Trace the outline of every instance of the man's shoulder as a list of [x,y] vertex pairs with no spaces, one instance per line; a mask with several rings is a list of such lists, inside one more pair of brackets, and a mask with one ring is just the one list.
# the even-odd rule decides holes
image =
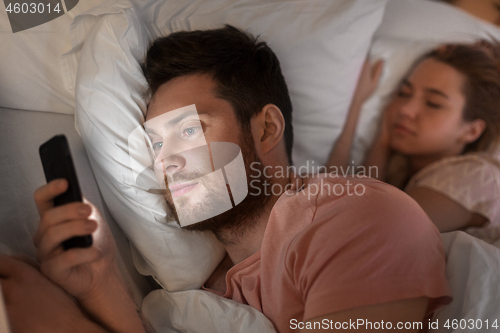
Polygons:
[[316,222],[324,222],[338,224],[348,220],[350,224],[383,222],[397,218],[406,218],[414,214],[417,219],[425,219],[425,214],[419,205],[405,193],[396,187],[369,177],[345,177],[332,174],[315,174],[302,176],[300,182],[292,189],[287,190],[275,204],[273,218],[274,222],[286,224],[288,229],[298,231],[310,224]]
[[274,235],[278,234],[282,241],[286,241],[286,247],[301,246],[313,247],[319,244],[331,243],[345,239],[353,239],[361,234],[372,237],[381,242],[387,241],[396,230],[415,230],[424,226],[430,232],[434,232],[432,223],[427,216],[414,200],[402,191],[390,185],[368,177],[342,177],[326,174],[302,177],[302,185],[295,191],[289,191],[277,203],[270,227],[270,234]]
[[[441,241],[438,231],[421,207],[410,197],[400,190],[388,184],[369,178],[337,177],[336,178],[321,176],[313,179],[304,186],[305,196],[302,200],[307,200],[314,203],[311,208],[312,212],[310,220],[302,223],[302,228],[296,231],[290,239],[282,256],[289,270],[305,267],[311,262],[317,260],[326,262],[332,258],[338,258],[347,262],[353,260],[361,262],[370,261],[372,253],[393,253],[392,251],[406,253],[411,249],[417,248],[419,244],[429,244],[431,248],[439,245]],[[342,185],[344,193],[340,194]]]
[[324,243],[337,243],[345,245],[348,239],[354,245],[363,247],[368,245],[372,248],[375,244],[392,243],[398,241],[397,235],[405,235],[406,238],[416,234],[425,234],[435,236],[438,232],[432,222],[420,206],[404,192],[393,186],[368,177],[338,177],[330,175],[320,175],[304,181],[302,200],[308,201],[313,212],[311,220],[304,224],[302,229],[296,233],[290,243],[290,248],[296,246],[304,251],[311,251],[311,248],[318,247],[319,251]]
[[363,206],[381,205],[387,208],[393,207],[398,208],[402,204],[404,208],[415,209],[420,209],[409,196],[399,189],[391,185],[370,177],[348,176],[343,176],[331,173],[332,174],[315,174],[302,176],[302,185],[299,197],[303,200],[313,201],[316,207],[326,204],[331,205],[334,201],[339,205],[341,202],[348,205]]

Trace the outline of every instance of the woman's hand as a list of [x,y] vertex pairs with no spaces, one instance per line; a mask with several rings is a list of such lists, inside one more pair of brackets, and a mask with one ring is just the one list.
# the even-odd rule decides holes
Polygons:
[[390,146],[390,141],[391,111],[388,106],[383,112],[381,116],[378,135],[375,140],[374,143],[368,152],[366,159],[363,165],[368,169],[376,167],[376,178],[383,181],[386,181],[387,175],[387,164],[390,157],[393,152]]
[[369,60],[366,60],[361,71],[358,81],[358,84],[355,92],[341,133],[334,145],[326,165],[328,169],[334,168],[345,169],[349,166],[350,153],[361,109],[363,104],[374,91],[381,75],[383,66],[383,62],[381,59],[372,65]]
[[361,106],[372,94],[377,86],[379,80],[381,75],[384,63],[384,60],[379,60],[372,64],[367,58],[364,64],[359,77],[357,86],[354,94],[352,103]]
[[13,257],[0,254],[0,283],[7,309],[7,313],[12,331],[21,333],[25,332],[29,333],[34,332],[46,333],[69,332],[104,332],[106,331],[88,319],[80,309],[75,301],[58,286],[53,283],[40,273],[34,264],[29,264],[27,259],[20,260]]
[[385,148],[389,149],[390,139],[391,117],[391,110],[388,106],[383,112],[381,116],[380,123],[380,127],[376,143],[377,144],[384,147]]
[[[53,206],[53,198],[66,191],[68,184],[65,179],[57,179],[36,190],[34,195],[36,204],[41,218],[39,227],[33,239],[37,250],[37,259],[40,263],[41,272],[51,280],[60,286],[68,293],[81,301],[107,290],[110,283],[115,282],[114,278],[120,274],[116,259],[116,245],[110,230],[105,220],[97,208],[85,199],[84,203],[76,202],[56,207]],[[73,248],[65,251],[62,246],[62,242],[75,236],[82,236],[92,234],[93,240],[93,246],[86,248]]]

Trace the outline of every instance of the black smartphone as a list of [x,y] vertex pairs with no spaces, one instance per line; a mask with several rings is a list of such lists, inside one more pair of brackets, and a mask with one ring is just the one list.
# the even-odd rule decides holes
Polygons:
[[[64,135],[57,135],[41,145],[39,151],[47,183],[55,179],[64,178],[68,181],[69,186],[66,192],[54,198],[54,205],[57,206],[77,201],[82,203],[82,197],[68,142]],[[83,248],[91,246],[93,241],[91,235],[73,237],[63,242],[62,245],[65,250],[77,247]]]

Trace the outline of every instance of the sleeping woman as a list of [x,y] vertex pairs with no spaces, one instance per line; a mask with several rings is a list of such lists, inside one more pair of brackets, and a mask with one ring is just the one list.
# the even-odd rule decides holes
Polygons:
[[[412,67],[409,73],[402,81],[384,110],[379,133],[364,162],[365,167],[378,167],[378,178],[402,189],[419,203],[441,232],[463,230],[488,242],[493,242],[500,237],[500,162],[495,154],[496,144],[500,135],[500,46],[482,41],[475,44],[447,44],[431,51],[420,58]],[[347,167],[354,134],[362,105],[375,89],[384,63],[379,61],[372,66],[367,62],[363,68],[343,130],[332,151],[327,167]]]

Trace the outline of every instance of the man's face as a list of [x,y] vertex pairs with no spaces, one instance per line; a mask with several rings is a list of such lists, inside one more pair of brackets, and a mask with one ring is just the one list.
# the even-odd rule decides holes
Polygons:
[[[193,229],[212,229],[214,221],[199,223],[232,208],[224,178],[213,171],[214,156],[213,145],[211,155],[209,150],[212,142],[234,143],[241,147],[247,173],[251,162],[259,161],[250,131],[244,135],[230,103],[217,97],[215,93],[215,84],[209,75],[191,75],[174,79],[161,86],[155,94],[148,108],[145,129],[150,138],[155,156],[154,169],[160,184],[165,184],[164,192],[166,200],[183,226],[197,224]],[[243,201],[243,206],[231,210],[241,211],[248,202],[254,202],[255,198]],[[223,152],[231,157],[235,152]],[[246,182],[240,186],[246,186]]]

